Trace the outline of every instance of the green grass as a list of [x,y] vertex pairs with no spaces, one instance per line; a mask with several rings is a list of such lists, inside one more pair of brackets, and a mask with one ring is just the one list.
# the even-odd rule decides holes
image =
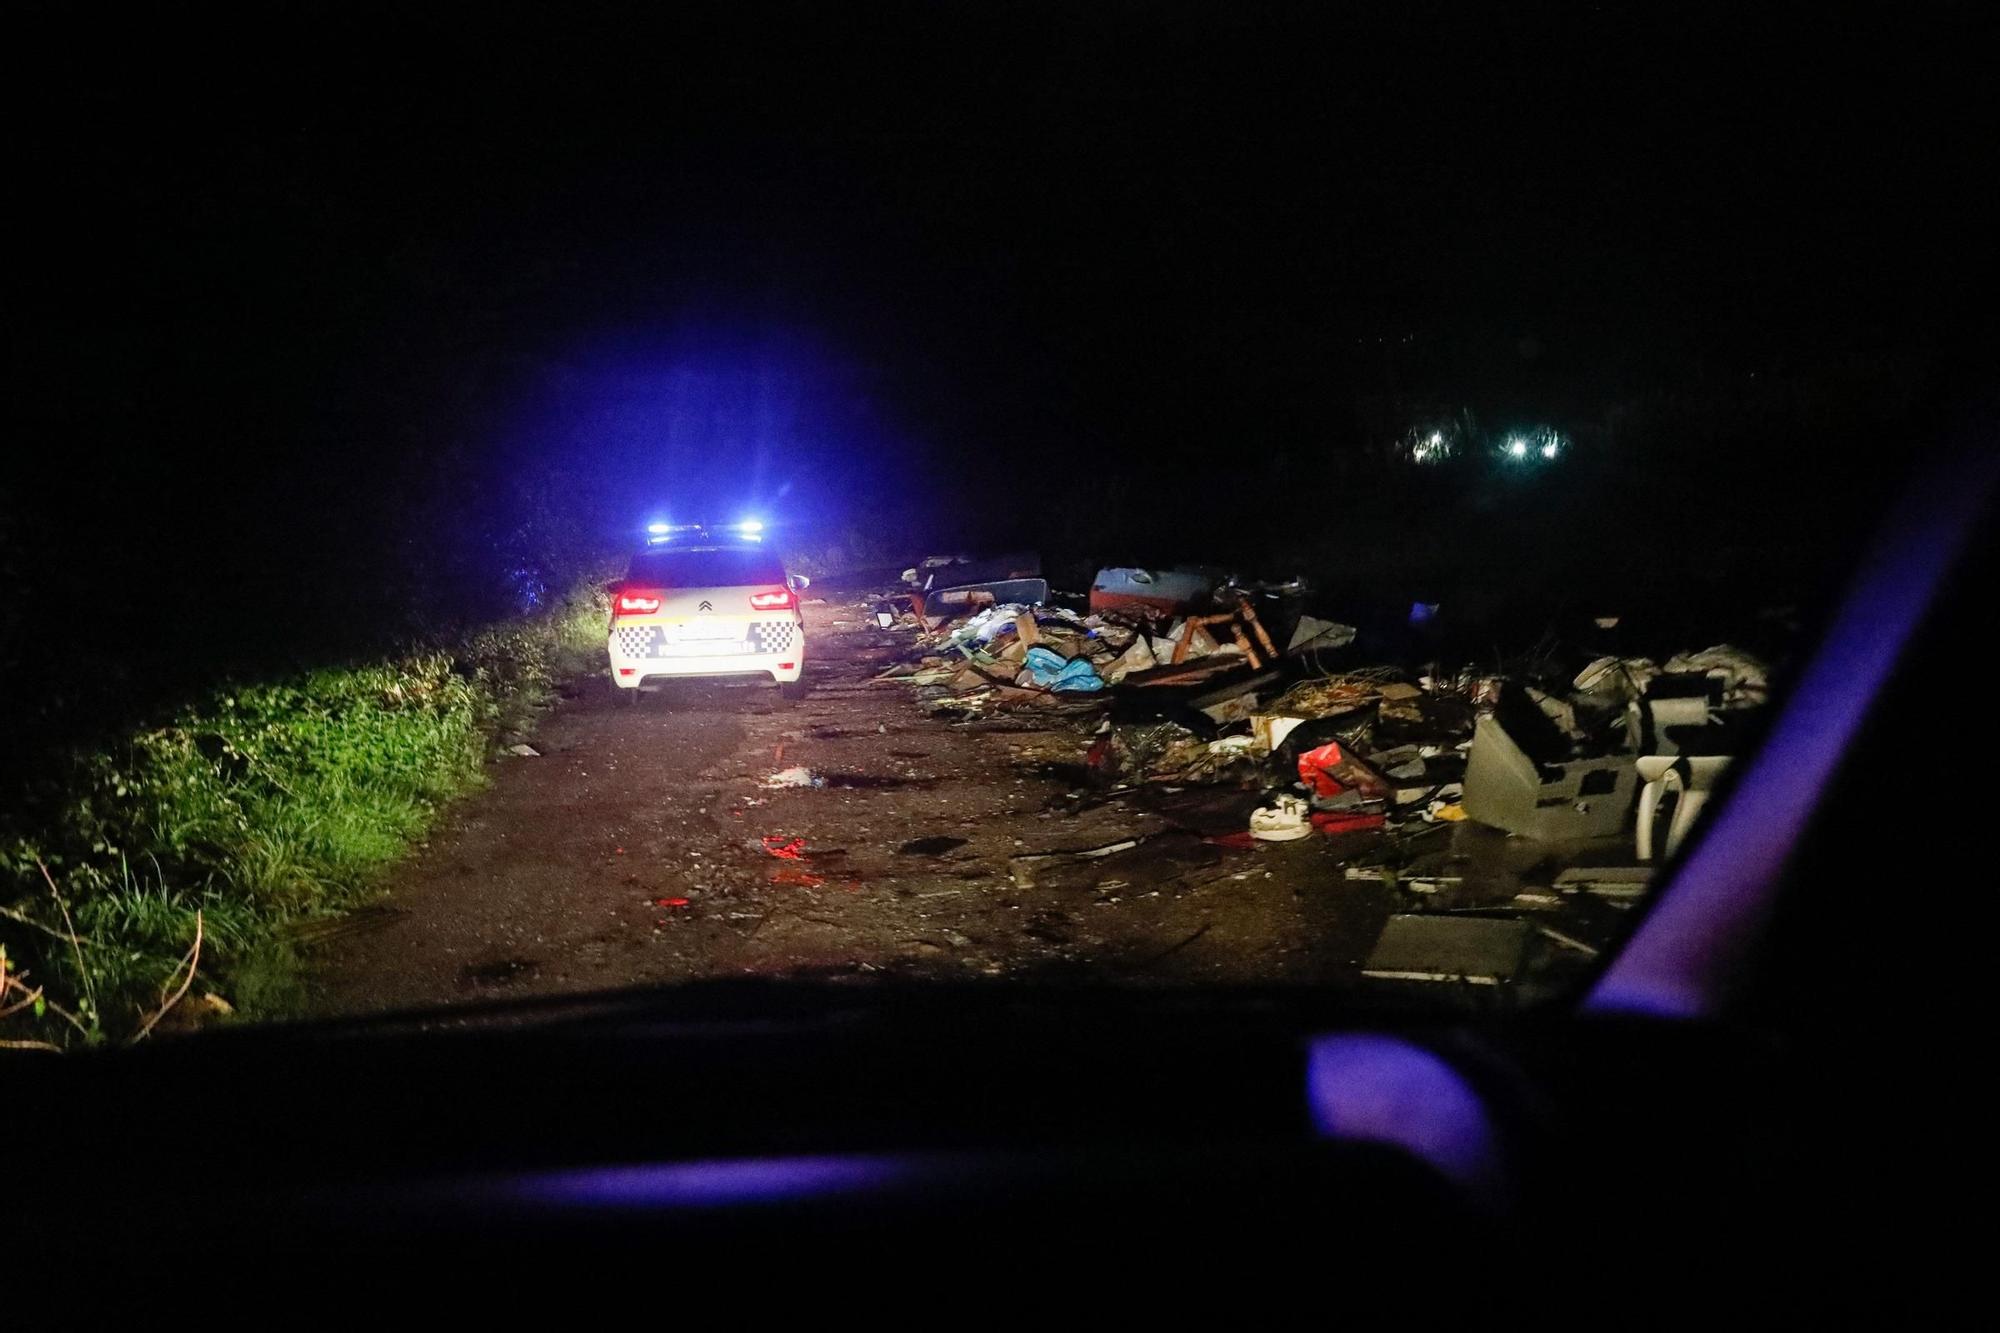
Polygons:
[[432,825],[446,802],[478,786],[495,737],[524,733],[549,704],[558,681],[598,667],[607,608],[591,585],[544,614],[493,626],[456,645],[222,688],[98,751],[60,756],[21,812],[0,823],[0,939],[15,985],[0,1009],[42,985],[47,1000],[81,1020],[27,1009],[0,1022],[0,1038],[70,1043],[128,1038],[158,1004],[193,942],[198,912],[204,939],[198,989],[217,991],[250,1018],[294,1012],[301,1003],[298,950],[287,942],[287,927],[349,909],[375,894],[383,870]]

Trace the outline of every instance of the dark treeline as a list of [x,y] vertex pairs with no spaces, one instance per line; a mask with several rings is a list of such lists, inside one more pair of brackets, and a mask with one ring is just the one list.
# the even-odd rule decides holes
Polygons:
[[[922,5],[855,19],[689,6],[646,30],[614,24],[406,21],[396,34],[350,31],[336,9],[296,11],[284,33],[243,34],[219,17],[162,16],[84,41],[59,15],[28,22],[8,108],[23,143],[16,190],[27,235],[9,275],[9,448],[0,481],[0,694],[21,747],[111,727],[224,676],[345,658],[522,611],[626,549],[647,517],[760,509],[795,547],[893,561],[936,549],[1036,545],[1066,582],[1100,562],[1219,561],[1259,574],[1308,573],[1349,603],[1457,599],[1532,621],[1621,599],[1809,596],[1942,407],[1972,310],[1962,257],[1982,228],[1948,167],[1981,139],[1939,75],[1973,14],[1951,7],[1869,42],[1784,15],[1734,16],[1724,43],[1678,13],[1642,34],[1627,15],[1499,18],[1429,31],[1276,7],[1184,26],[1116,7],[1008,19]],[[1512,469],[1490,452],[1507,431],[1536,424],[1565,432],[1559,466]],[[1419,467],[1395,453],[1412,428],[1443,417],[1466,424],[1458,457]],[[238,64],[221,53],[255,37],[275,58]]]

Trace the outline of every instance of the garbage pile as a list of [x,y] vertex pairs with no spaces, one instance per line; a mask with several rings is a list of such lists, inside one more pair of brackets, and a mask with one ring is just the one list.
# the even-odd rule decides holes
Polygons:
[[1085,595],[1052,595],[1032,554],[993,558],[933,557],[904,573],[904,589],[871,599],[876,623],[910,630],[917,652],[877,678],[911,687],[927,710],[959,719],[1026,709],[1057,713],[1090,733],[1083,768],[1100,791],[1220,784],[1263,795],[1242,833],[1267,842],[1468,822],[1548,844],[1635,836],[1638,859],[1651,859],[1662,806],[1673,809],[1664,845],[1671,854],[1768,696],[1768,671],[1758,658],[1725,644],[1655,659],[1574,654],[1563,667],[1555,655],[1509,673],[1350,663],[1361,632],[1340,620],[1311,614],[1303,582],[1247,583],[1217,571],[1105,567]]
[[[1246,585],[1214,573],[1105,569],[1080,608],[1055,601],[1032,554],[981,559],[931,556],[903,574],[906,591],[871,599],[871,613],[878,626],[911,628],[927,653],[884,674],[917,688],[920,700],[934,712],[966,715],[1024,707],[1059,708],[1111,688],[1184,687],[1276,663],[1284,655],[1263,617],[1302,589],[1300,584]],[[1319,647],[1343,640],[1322,634]]]

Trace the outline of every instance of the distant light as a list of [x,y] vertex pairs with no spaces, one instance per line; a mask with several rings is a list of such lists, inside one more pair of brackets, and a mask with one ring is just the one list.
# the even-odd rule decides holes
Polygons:
[[1398,446],[1399,453],[1410,462],[1417,464],[1437,464],[1449,459],[1455,451],[1455,443],[1452,437],[1440,429],[1424,431],[1419,428],[1412,430],[1403,436]]
[[1558,453],[1558,445],[1552,442],[1543,444],[1541,451],[1541,456],[1545,459],[1554,459]]
[[1514,457],[1525,457],[1528,452],[1528,447],[1525,441],[1518,438],[1509,441],[1508,448],[1509,454]]

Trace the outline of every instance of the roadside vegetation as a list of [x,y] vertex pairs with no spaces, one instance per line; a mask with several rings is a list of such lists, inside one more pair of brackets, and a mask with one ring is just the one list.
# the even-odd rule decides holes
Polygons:
[[608,607],[594,580],[542,610],[442,644],[281,678],[222,685],[131,730],[114,744],[53,755],[17,808],[0,817],[0,1044],[66,1046],[139,1039],[161,1022],[187,1022],[200,1013],[282,1016],[301,1002],[300,947],[313,928],[370,899],[383,869],[428,829],[445,803],[478,785],[495,742],[525,735],[562,680],[598,666]]

